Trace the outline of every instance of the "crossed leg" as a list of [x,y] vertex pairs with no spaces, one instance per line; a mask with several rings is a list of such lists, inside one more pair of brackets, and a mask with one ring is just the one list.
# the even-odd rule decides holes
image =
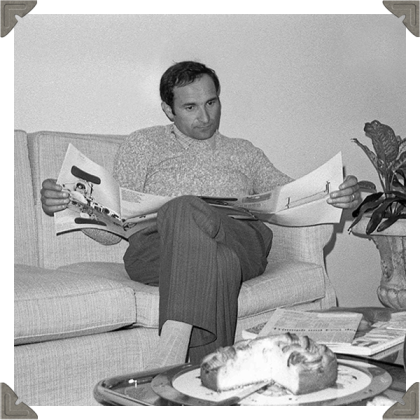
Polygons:
[[140,281],[159,284],[160,298],[159,307],[160,349],[155,361],[155,365],[182,363],[186,361],[186,350],[189,346],[189,355],[192,363],[199,363],[202,357],[219,347],[233,344],[237,320],[238,298],[241,283],[262,273],[265,269],[272,238],[271,232],[262,222],[247,222],[235,220],[228,216],[226,210],[210,206],[201,199],[191,196],[182,196],[172,200],[159,209],[156,228],[140,233],[130,240],[130,246],[124,258],[127,271],[132,279]]

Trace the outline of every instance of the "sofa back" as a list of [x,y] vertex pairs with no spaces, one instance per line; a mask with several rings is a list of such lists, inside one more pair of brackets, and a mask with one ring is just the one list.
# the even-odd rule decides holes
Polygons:
[[[71,143],[90,159],[112,172],[114,158],[120,144],[125,140],[126,136],[120,135],[105,135],[75,134],[59,132],[38,132],[27,135],[24,131],[15,130],[15,263],[51,268],[88,261],[111,262],[122,263],[124,253],[128,244],[124,239],[118,245],[104,246],[94,241],[79,231],[55,235],[54,218],[46,215],[42,210],[40,199],[40,191],[44,178],[57,178],[69,143]],[[324,265],[323,248],[330,239],[333,229],[332,225],[325,225],[300,228],[288,228],[280,226],[270,225],[274,234],[273,245],[269,258],[270,263],[276,265],[286,260],[293,259]]]
[[[59,132],[37,132],[27,135],[27,149],[31,179],[27,179],[27,172],[15,178],[18,193],[28,197],[32,194],[32,204],[18,209],[18,220],[24,220],[25,226],[18,226],[18,235],[15,235],[15,262],[41,266],[47,268],[55,268],[59,266],[87,261],[122,262],[122,258],[128,243],[123,239],[118,245],[104,246],[94,241],[79,231],[55,235],[54,218],[46,215],[43,211],[40,199],[40,191],[44,178],[57,178],[69,143],[71,143],[84,154],[95,162],[112,172],[114,158],[119,146],[126,136],[75,134]],[[31,237],[25,238],[26,224],[36,231],[31,233]],[[18,142],[22,143],[23,132],[18,132]],[[14,203],[22,203],[22,197],[17,198]],[[37,259],[33,255],[36,247]],[[19,165],[25,167],[24,162]]]

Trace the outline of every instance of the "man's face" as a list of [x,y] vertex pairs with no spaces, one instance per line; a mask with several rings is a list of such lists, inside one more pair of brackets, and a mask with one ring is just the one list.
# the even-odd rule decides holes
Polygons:
[[170,106],[163,102],[162,107],[169,119],[174,122],[177,128],[184,134],[192,138],[199,140],[205,140],[211,137],[219,127],[221,114],[221,104],[213,81],[210,76],[205,74],[188,85],[174,88],[174,97],[173,112]]

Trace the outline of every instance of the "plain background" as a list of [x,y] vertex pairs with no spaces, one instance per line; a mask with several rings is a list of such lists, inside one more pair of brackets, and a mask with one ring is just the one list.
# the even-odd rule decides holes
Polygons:
[[[215,69],[221,81],[222,120],[220,130],[226,136],[247,138],[262,149],[278,168],[296,178],[308,173],[341,150],[346,173],[379,183],[376,173],[365,155],[350,139],[355,137],[372,148],[370,140],[364,136],[363,125],[375,119],[392,127],[398,135],[405,137],[406,94],[405,65],[406,27],[393,15],[65,15],[61,16],[29,15],[15,27],[15,128],[29,132],[51,130],[81,133],[127,134],[140,128],[169,122],[161,111],[158,87],[160,76],[174,62],[184,60],[198,60]],[[347,234],[352,214],[346,211],[326,255],[327,271],[336,288],[340,306],[381,306],[375,294],[381,275],[378,251],[372,241]]]

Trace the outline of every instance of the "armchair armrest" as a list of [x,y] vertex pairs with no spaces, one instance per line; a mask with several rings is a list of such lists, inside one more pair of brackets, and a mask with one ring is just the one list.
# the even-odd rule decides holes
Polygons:
[[270,226],[274,234],[272,249],[268,260],[277,262],[291,260],[297,260],[316,264],[324,266],[324,248],[331,239],[333,231],[333,224],[324,224],[322,225],[303,227],[290,227],[271,225]]

